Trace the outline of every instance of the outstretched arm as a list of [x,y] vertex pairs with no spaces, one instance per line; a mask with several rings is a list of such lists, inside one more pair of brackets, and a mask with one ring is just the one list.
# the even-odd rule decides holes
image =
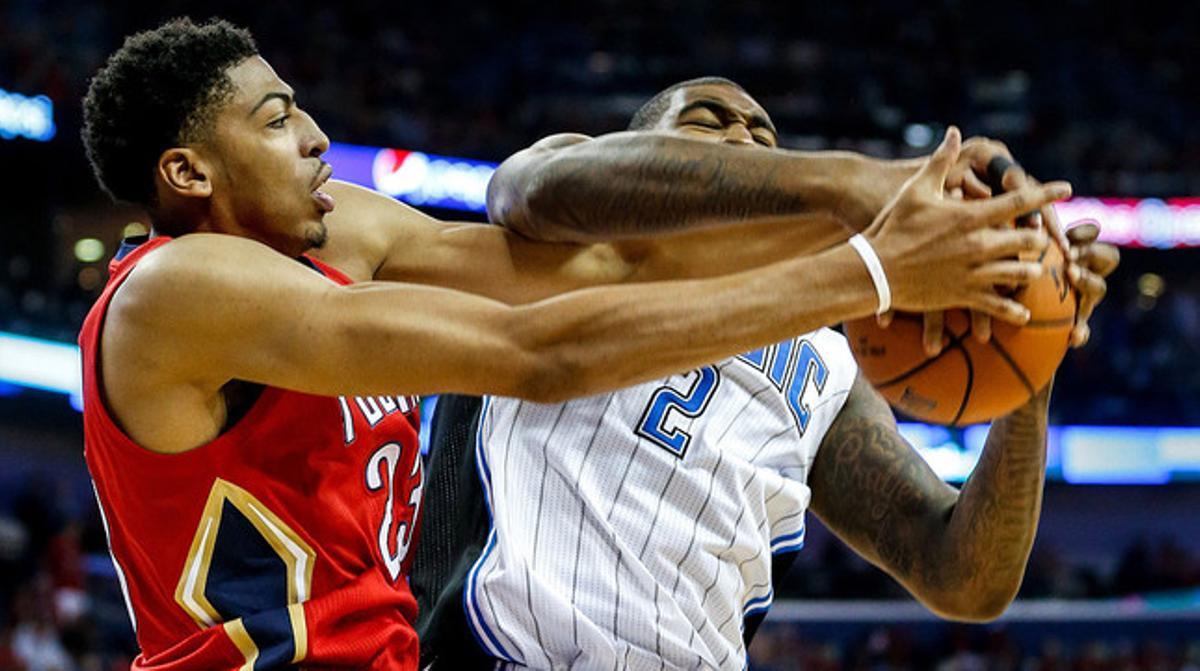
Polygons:
[[330,233],[327,246],[313,253],[359,281],[386,280],[445,287],[486,296],[511,304],[526,303],[580,288],[610,284],[715,277],[815,253],[845,241],[852,233],[839,225],[823,225],[817,215],[800,215],[760,224],[752,236],[729,224],[649,238],[580,244],[539,242],[499,225],[440,221],[383,194],[342,182],[331,181],[325,189],[337,199],[337,209],[326,218]]
[[595,138],[573,134],[550,136],[503,162],[488,187],[488,208],[490,220],[537,239],[585,241],[627,237],[645,237],[731,222],[766,222],[800,214],[816,215],[817,234],[842,227],[864,229],[899,188],[922,165],[920,160],[884,161],[849,152],[802,152],[768,148],[749,149],[683,137],[666,132],[619,132]]
[[860,376],[818,452],[809,481],[813,493],[812,509],[831,529],[861,555],[893,576],[927,607],[945,617],[964,620],[989,620],[999,616],[1018,592],[1035,534],[1042,500],[1049,386],[1012,414],[994,422],[980,461],[960,492],[945,484],[899,434],[891,411],[880,395]]

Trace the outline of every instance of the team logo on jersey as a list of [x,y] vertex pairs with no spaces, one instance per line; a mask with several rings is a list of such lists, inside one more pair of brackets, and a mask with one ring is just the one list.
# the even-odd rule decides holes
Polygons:
[[208,627],[221,623],[229,636],[246,658],[246,668],[278,662],[284,664],[300,662],[307,656],[307,632],[302,604],[310,597],[316,555],[311,546],[284,521],[250,493],[234,484],[218,478],[211,488],[176,589],[175,600],[200,627]]

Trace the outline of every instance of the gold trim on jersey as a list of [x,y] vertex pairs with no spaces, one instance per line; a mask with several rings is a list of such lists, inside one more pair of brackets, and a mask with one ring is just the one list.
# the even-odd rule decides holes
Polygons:
[[[288,576],[287,587],[288,613],[296,650],[295,663],[307,656],[307,633],[302,605],[310,596],[316,554],[304,539],[268,508],[247,491],[218,477],[212,486],[186,560],[175,594],[175,600],[202,628],[214,625],[223,619],[205,596],[207,579],[225,500],[237,508],[262,536],[285,564]],[[258,651],[239,619],[225,623],[226,630],[245,655],[251,648],[255,657]],[[240,643],[237,636],[245,636]],[[252,661],[247,655],[248,662],[252,667]]]
[[295,647],[295,654],[292,660],[293,665],[303,660],[307,657],[308,648],[307,631],[304,608],[302,603],[293,603],[288,606],[288,613],[293,633],[293,639]]
[[245,662],[238,671],[253,671],[254,665],[258,657],[259,650],[249,635],[241,618],[224,623],[223,627],[226,633],[244,657]]

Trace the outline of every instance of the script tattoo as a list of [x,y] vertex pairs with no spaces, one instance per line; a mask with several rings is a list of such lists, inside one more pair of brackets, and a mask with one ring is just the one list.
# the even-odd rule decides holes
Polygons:
[[954,505],[955,491],[940,480],[898,433],[891,411],[874,390],[860,378],[846,404],[823,441],[810,478],[813,511],[835,532],[865,557],[906,583],[910,580],[923,581],[929,540]]
[[859,553],[901,581],[914,595],[945,613],[966,617],[993,617],[1008,604],[1019,585],[1036,530],[1044,474],[1047,389],[1013,414],[994,423],[978,465],[960,493],[942,482],[898,432],[890,410],[874,390],[859,379],[846,405],[825,438],[810,476],[813,511]]
[[723,153],[746,151],[645,137],[627,151],[634,152],[633,164],[597,180],[595,164],[586,160],[553,162],[541,179],[556,186],[545,191],[545,211],[555,212],[558,219],[573,230],[610,235],[638,235],[685,229],[699,222],[736,221],[758,216],[803,212],[809,204],[784,184],[786,160],[767,151],[722,156]]

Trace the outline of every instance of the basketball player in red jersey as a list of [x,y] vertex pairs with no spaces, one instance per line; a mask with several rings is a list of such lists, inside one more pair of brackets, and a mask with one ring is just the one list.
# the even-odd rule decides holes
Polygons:
[[[663,255],[655,244],[629,249],[528,243],[496,227],[442,225],[377,194],[329,182],[330,168],[320,159],[329,142],[242,31],[220,21],[199,26],[178,20],[129,39],[94,80],[85,103],[85,143],[99,181],[114,197],[145,205],[154,224],[150,239],[123,247],[106,288],[82,327],[86,454],[141,648],[137,669],[274,668],[296,664],[354,668],[415,668],[417,643],[411,624],[416,606],[403,577],[418,524],[423,480],[416,439],[415,395],[441,391],[502,394],[546,401],[601,391],[667,374],[878,309],[879,297],[859,253],[847,245],[757,268],[759,257],[734,238],[725,277],[572,290],[592,285],[715,273]],[[893,305],[910,311],[969,305],[1019,322],[1022,308],[993,292],[994,283],[1018,281],[1031,265],[998,260],[1046,244],[1044,234],[991,230],[989,226],[1068,194],[1065,184],[1028,189],[969,209],[939,199],[959,138],[952,132],[942,150],[911,183],[869,242],[889,266]],[[828,220],[849,195],[827,190],[728,220],[814,210],[812,225]],[[324,245],[321,262],[306,254]]]

